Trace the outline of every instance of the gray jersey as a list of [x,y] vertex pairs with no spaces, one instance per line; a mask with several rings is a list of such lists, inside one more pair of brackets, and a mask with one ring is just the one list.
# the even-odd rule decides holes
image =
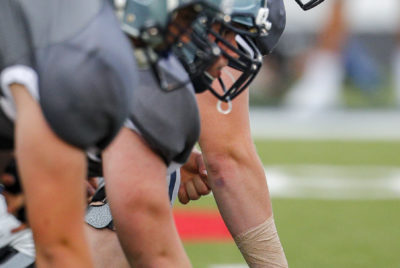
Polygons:
[[171,56],[158,62],[158,67],[169,83],[176,84],[185,84],[181,88],[168,92],[161,90],[153,73],[150,69],[139,70],[140,82],[138,89],[133,92],[134,97],[130,110],[130,114],[129,118],[153,150],[157,152],[165,161],[168,164],[175,162],[182,164],[186,161],[199,137],[200,131],[200,124],[199,113],[193,87],[186,72],[175,56]]
[[[147,68],[139,70],[139,84],[133,94],[133,98],[130,108],[129,120],[126,124],[127,127],[139,133],[156,153],[160,155],[168,165],[174,162],[178,164],[182,164],[186,161],[199,137],[200,131],[200,122],[198,109],[193,87],[186,72],[175,56],[171,56],[160,61],[158,67],[168,81],[174,84],[184,84],[181,88],[168,92],[162,91],[151,69]],[[89,153],[88,155],[89,165],[89,177],[103,177],[102,170],[101,156]]]
[[[129,101],[133,98],[131,94],[136,81],[136,69],[132,48],[120,27],[108,0],[34,0],[1,0],[0,5],[0,67],[2,83],[2,93],[1,106],[7,116],[13,121],[12,101],[7,90],[7,83],[20,82],[15,68],[19,66],[29,67],[37,76],[37,93],[30,93],[38,99],[45,117],[53,131],[66,142],[84,149],[95,147],[104,148],[116,134],[128,114]],[[9,131],[0,131],[0,137],[9,137]]]

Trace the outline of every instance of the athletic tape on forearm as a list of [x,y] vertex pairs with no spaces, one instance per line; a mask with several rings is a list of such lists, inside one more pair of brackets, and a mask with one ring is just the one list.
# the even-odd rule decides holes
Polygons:
[[289,267],[275,226],[273,215],[262,224],[261,224],[235,237],[234,239],[238,247],[246,261],[251,268],[261,268]]

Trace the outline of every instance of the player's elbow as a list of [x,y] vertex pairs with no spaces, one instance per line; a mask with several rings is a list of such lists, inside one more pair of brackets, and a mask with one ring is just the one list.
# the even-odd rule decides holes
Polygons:
[[234,170],[247,165],[251,162],[257,159],[257,155],[252,149],[244,147],[240,148],[240,147],[230,147],[221,149],[215,148],[213,150],[203,153],[207,161],[207,165],[208,171],[214,174],[220,174],[224,172],[228,169],[234,169]]
[[259,158],[254,148],[250,148],[247,146],[240,146],[232,148],[234,147],[223,150],[213,149],[215,150],[203,153],[207,164],[208,178],[211,185],[219,185],[223,182],[228,183],[233,180],[242,180],[246,175],[253,177],[255,171],[260,174],[264,172]]
[[233,173],[245,165],[246,158],[243,154],[236,152],[232,152],[213,153],[206,155],[207,169],[209,173],[210,178],[216,178],[231,177],[230,174]]

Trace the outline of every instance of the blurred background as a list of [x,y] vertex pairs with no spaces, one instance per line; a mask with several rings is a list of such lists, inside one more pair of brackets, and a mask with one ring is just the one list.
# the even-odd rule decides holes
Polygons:
[[[264,66],[251,88],[251,125],[258,152],[264,164],[273,203],[276,223],[289,263],[289,267],[400,267],[400,61],[400,0],[326,0],[321,6],[304,13],[293,0],[285,0],[287,12],[287,27],[274,53],[266,58]],[[218,215],[212,195],[185,206],[179,205],[175,207],[175,217],[179,231],[195,267],[229,268],[247,267]]]
[[[399,68],[400,30],[400,2],[395,0],[382,0],[378,1],[368,0],[327,0],[319,7],[306,12],[301,11],[294,1],[286,0],[287,18],[287,26],[276,50],[270,57],[266,57],[263,72],[252,88],[252,103],[256,105],[264,105],[275,106],[284,105],[294,107],[305,106],[309,109],[319,109],[331,107],[355,108],[374,107],[388,108],[400,105],[400,94],[399,81],[395,79]],[[309,100],[312,95],[314,100]]]

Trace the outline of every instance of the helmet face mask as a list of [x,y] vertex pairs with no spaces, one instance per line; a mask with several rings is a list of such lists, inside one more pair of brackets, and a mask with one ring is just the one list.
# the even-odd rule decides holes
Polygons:
[[224,92],[224,94],[218,99],[225,101],[233,100],[237,96],[246,89],[257,75],[261,68],[262,64],[262,56],[252,39],[248,36],[236,35],[236,41],[238,48],[233,47],[231,43],[229,48],[236,51],[239,57],[233,57],[224,51],[223,54],[229,59],[228,66],[236,70],[239,75],[235,81],[231,79],[233,83],[228,89],[221,76],[218,80],[220,85]]
[[[204,29],[204,34],[207,34],[209,49],[214,51],[213,56],[208,58],[208,62],[201,58],[201,56],[197,56],[193,58],[182,59],[182,55],[187,48],[180,46],[175,53],[180,58],[189,74],[197,93],[200,93],[208,89],[212,94],[222,101],[228,102],[232,100],[247,88],[250,83],[254,79],[261,67],[262,61],[262,57],[254,43],[249,36],[241,35],[232,31],[232,27],[227,27],[223,23],[209,25],[203,20],[202,25],[195,26],[193,32],[196,32],[196,28],[200,29]],[[235,76],[226,68],[222,68],[222,75],[212,75],[212,69],[219,68],[217,61],[222,57],[229,67],[235,70]],[[225,33],[227,33],[234,36],[235,42],[227,39]],[[215,79],[221,88],[217,90],[213,85]],[[201,62],[207,62],[206,64],[202,65]],[[199,67],[192,70],[193,66]]]
[[295,0],[298,4],[303,10],[308,10],[313,8],[322,3],[325,0]]

